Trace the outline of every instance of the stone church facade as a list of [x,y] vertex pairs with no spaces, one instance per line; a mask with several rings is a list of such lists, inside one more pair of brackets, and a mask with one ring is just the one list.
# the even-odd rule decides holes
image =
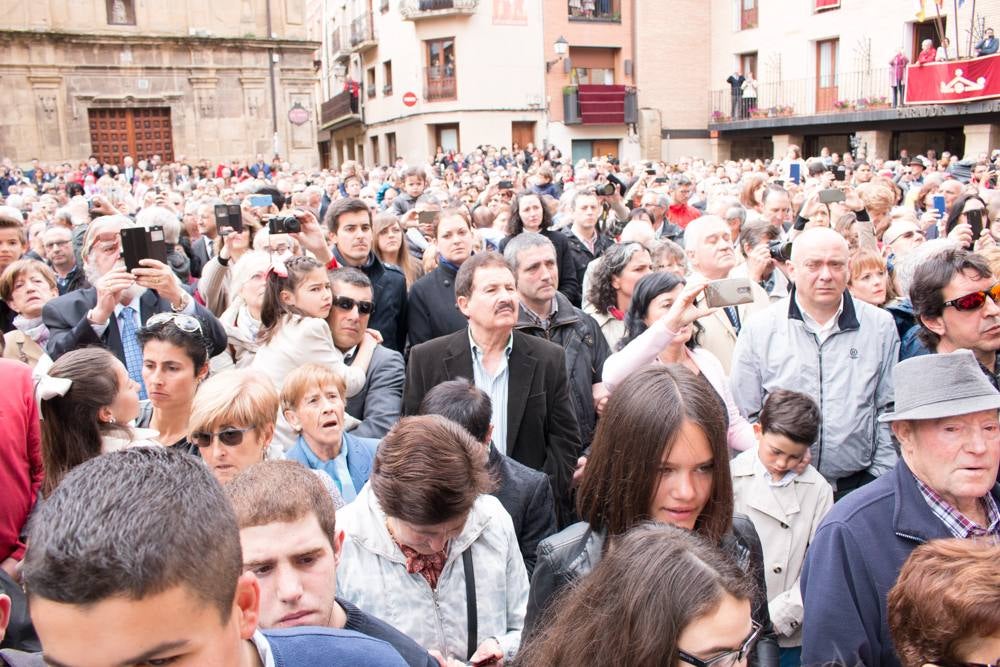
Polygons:
[[274,150],[294,164],[309,166],[318,164],[314,94],[317,82],[315,59],[320,43],[308,39],[306,0],[41,0],[34,2],[0,0],[0,88],[4,107],[0,117],[0,155],[22,162],[35,158],[45,161],[84,159],[92,153],[104,161],[120,164],[124,154],[140,160],[159,153],[164,159],[252,160],[259,152],[270,158]]

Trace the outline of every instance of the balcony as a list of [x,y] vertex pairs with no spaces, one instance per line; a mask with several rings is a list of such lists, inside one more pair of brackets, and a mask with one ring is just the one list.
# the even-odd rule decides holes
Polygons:
[[568,0],[568,19],[573,22],[588,22],[621,23],[621,0],[594,0],[594,10],[587,9],[586,11],[582,8],[580,0]]
[[580,85],[578,86],[567,86],[564,90],[564,123],[569,124],[596,125],[618,125],[637,122],[637,101],[635,89],[620,85]]
[[350,40],[351,51],[359,53],[364,52],[374,47],[378,44],[375,34],[372,14],[369,11],[355,18],[351,23]]
[[425,67],[425,85],[424,98],[429,101],[437,101],[454,100],[457,96],[457,82],[452,68],[447,68],[444,72],[440,66]]
[[[892,92],[889,68],[841,73],[821,78],[813,77],[780,81],[758,81],[756,98],[734,99],[730,88],[711,91],[709,120],[712,125],[739,123],[739,127],[747,129],[777,124],[786,125],[791,121],[775,119],[837,115],[843,117],[840,122],[849,122],[854,119],[873,120],[896,117],[901,110],[892,108]],[[864,118],[850,114],[865,114]]]
[[400,13],[403,19],[416,21],[426,19],[450,16],[469,15],[476,13],[480,0],[400,0]]
[[321,129],[334,129],[361,122],[359,97],[348,91],[344,91],[335,95],[321,105],[320,119]]
[[332,61],[347,60],[350,54],[350,51],[347,45],[346,31],[343,27],[337,26],[332,29],[329,42],[330,48],[330,52]]

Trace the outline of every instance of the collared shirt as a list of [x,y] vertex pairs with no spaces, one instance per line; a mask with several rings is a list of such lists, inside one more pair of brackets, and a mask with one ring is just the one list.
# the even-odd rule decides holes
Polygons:
[[64,276],[60,276],[57,272],[56,275],[57,288],[60,295],[66,294],[69,286],[80,270],[78,265],[74,264],[74,267]]
[[468,333],[473,359],[474,382],[477,388],[485,392],[491,398],[492,408],[493,442],[502,453],[507,453],[507,422],[509,373],[508,362],[512,349],[513,333],[509,338],[495,375],[491,375],[483,364],[483,352],[472,336],[470,328]]
[[797,295],[795,296],[796,304],[801,312],[806,329],[815,334],[821,346],[834,333],[838,330],[838,323],[844,307],[843,297],[842,297],[836,314],[832,317],[824,324],[819,323],[803,309]]
[[598,237],[596,230],[592,237],[590,239],[586,239],[577,232],[574,226],[571,230],[574,236],[582,242],[592,255],[596,255],[596,244]]
[[996,390],[1000,391],[1000,353],[998,353],[994,364],[994,368],[992,371],[980,362],[979,367]]
[[555,317],[558,311],[558,306],[557,299],[553,298],[551,302],[550,310],[547,316],[543,317],[535,312],[522,301],[521,302],[521,306],[528,315],[533,321],[536,324],[544,330],[548,331],[550,324]]
[[924,499],[934,514],[945,526],[954,537],[964,539],[972,537],[1000,536],[1000,511],[994,498],[988,493],[983,497],[979,499],[984,509],[988,524],[985,528],[970,519],[944,499],[936,492],[917,478],[916,483]]
[[254,633],[251,640],[256,648],[262,663],[263,667],[276,667],[276,662],[267,639],[258,628]]
[[[137,330],[142,328],[140,305],[141,299],[143,292],[134,297],[131,301],[125,304],[119,303],[116,304],[111,318],[103,324],[91,324],[93,330],[98,337],[103,336],[112,318],[118,321],[121,315],[122,310],[127,306],[133,308],[133,315]],[[196,312],[196,304],[194,298],[187,298],[184,308],[179,312],[188,315],[195,316]]]
[[313,470],[321,470],[327,473],[337,486],[345,502],[350,504],[357,496],[357,491],[350,473],[347,460],[348,452],[347,443],[342,440],[340,451],[334,459],[323,460],[313,451],[301,434],[299,440],[302,446],[301,451],[306,461],[307,467]]

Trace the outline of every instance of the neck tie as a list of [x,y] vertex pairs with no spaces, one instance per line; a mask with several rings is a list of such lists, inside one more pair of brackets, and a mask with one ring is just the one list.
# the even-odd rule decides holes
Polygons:
[[737,336],[739,335],[741,327],[739,315],[735,306],[724,307],[724,311],[733,327]]
[[128,375],[140,385],[139,399],[146,399],[147,395],[141,374],[143,362],[142,351],[137,338],[137,328],[135,322],[135,309],[130,306],[122,307],[119,319],[119,331],[125,357]]

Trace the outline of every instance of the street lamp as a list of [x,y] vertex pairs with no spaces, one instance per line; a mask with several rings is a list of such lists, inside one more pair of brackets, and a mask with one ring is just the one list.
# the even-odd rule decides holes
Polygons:
[[563,36],[560,36],[553,44],[554,53],[558,56],[556,59],[550,61],[546,61],[546,72],[548,73],[553,65],[565,58],[569,50],[569,44]]
[[332,70],[334,75],[338,78],[342,78],[346,73],[346,66],[342,63],[338,62],[333,66]]

